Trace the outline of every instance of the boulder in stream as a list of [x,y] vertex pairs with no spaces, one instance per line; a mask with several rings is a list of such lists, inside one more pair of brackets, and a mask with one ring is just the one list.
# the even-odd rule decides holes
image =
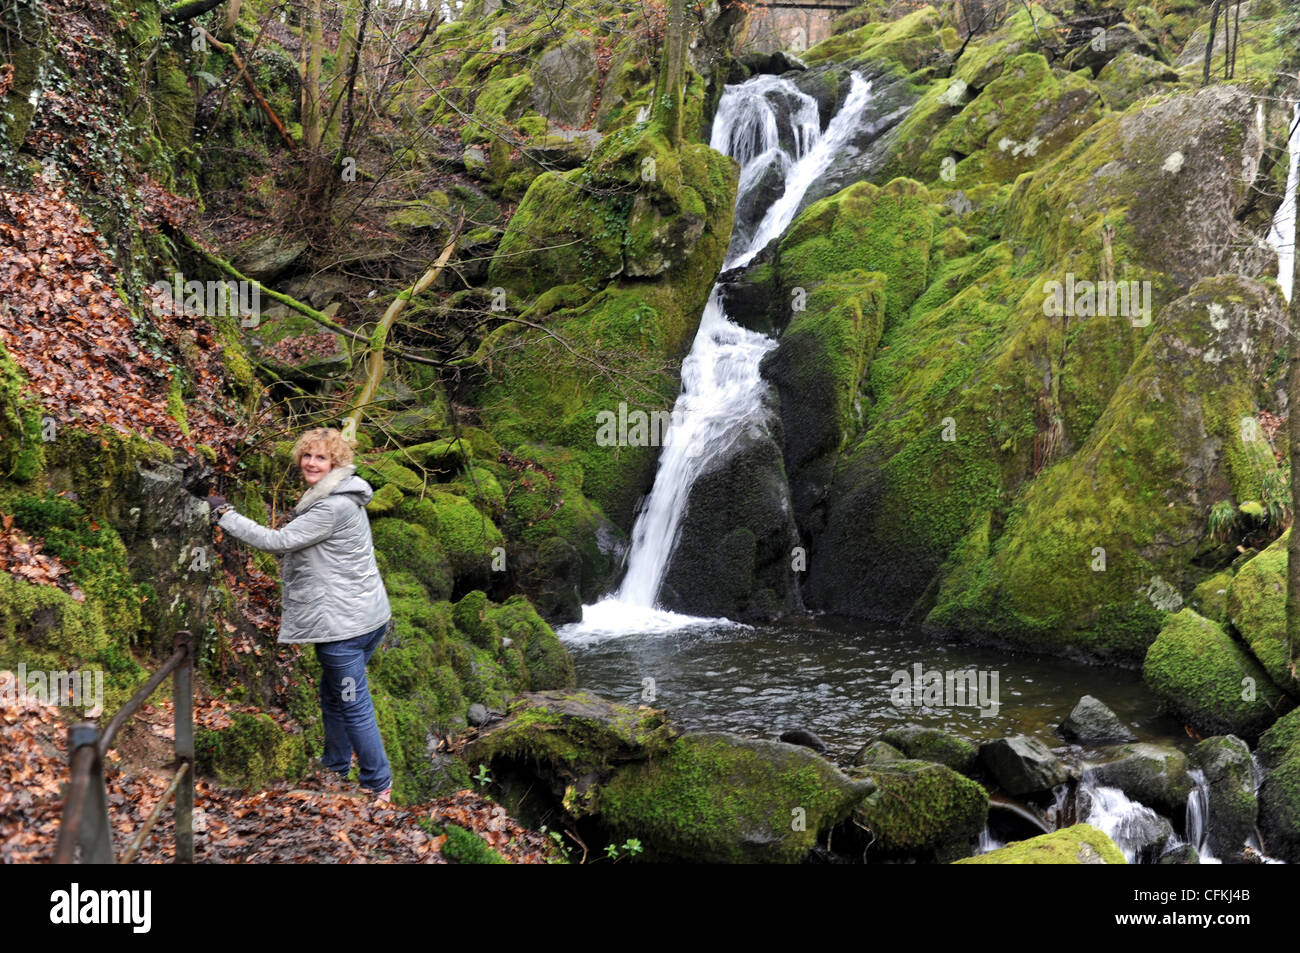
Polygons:
[[1049,790],[1069,778],[1065,765],[1041,742],[1024,734],[982,743],[979,750],[980,760],[1001,787],[1010,794],[1016,796]]
[[1127,742],[1137,740],[1132,733],[1106,705],[1091,695],[1085,695],[1080,700],[1070,714],[1059,726],[1060,733],[1069,740],[1081,742]]
[[953,734],[936,729],[910,724],[884,732],[881,737],[883,741],[899,749],[909,758],[939,763],[963,774],[969,774],[974,768],[980,751],[972,742]]
[[1078,824],[1071,827],[1012,844],[979,856],[968,857],[955,862],[965,864],[1126,864],[1125,857],[1112,840],[1099,830],[1087,824]]
[[1187,773],[1188,758],[1174,747],[1143,743],[1122,746],[1106,751],[1111,760],[1088,769],[1090,775],[1100,784],[1119,788],[1130,798],[1169,816],[1182,817],[1192,785]]
[[855,805],[876,789],[871,780],[851,779],[826,760],[800,746],[715,732],[683,734],[666,756],[621,768],[599,792],[599,823],[615,842],[625,837],[637,837],[645,847],[647,859],[709,863],[798,863],[814,849],[820,834],[846,818]]
[[852,775],[871,780],[878,790],[853,809],[852,822],[844,825],[831,837],[834,844],[850,853],[867,851],[887,855],[902,855],[926,862],[947,862],[967,854],[988,821],[988,794],[981,785],[941,764],[917,760],[878,762],[850,769]]
[[1258,816],[1258,804],[1255,791],[1254,765],[1248,745],[1242,740],[1232,735],[1209,737],[1198,744],[1192,754],[1192,761],[1204,774],[1208,790],[1208,847],[1213,857],[1224,858],[1240,853],[1248,838],[1254,834]]

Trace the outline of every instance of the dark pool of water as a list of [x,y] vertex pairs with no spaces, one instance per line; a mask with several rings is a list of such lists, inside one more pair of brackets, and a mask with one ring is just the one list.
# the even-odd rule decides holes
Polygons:
[[[1023,732],[1059,749],[1065,744],[1055,730],[1084,693],[1093,695],[1109,706],[1140,740],[1185,745],[1189,742],[1178,722],[1158,714],[1156,700],[1143,686],[1139,672],[1085,665],[1049,657],[1020,654],[926,636],[918,631],[878,628],[861,621],[822,616],[747,628],[705,626],[666,633],[621,635],[593,640],[563,636],[574,659],[580,687],[615,701],[664,708],[675,723],[688,730],[722,730],[770,738],[791,727],[818,732],[842,758],[881,731],[910,722],[952,731],[976,741]],[[942,706],[914,692],[896,673],[905,671],[912,680],[919,664],[921,673],[974,670],[984,675],[982,696],[977,685],[966,697],[945,695]],[[995,672],[997,711],[992,708]]]

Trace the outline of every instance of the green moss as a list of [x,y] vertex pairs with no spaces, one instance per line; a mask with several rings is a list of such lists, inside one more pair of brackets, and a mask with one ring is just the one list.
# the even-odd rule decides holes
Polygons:
[[477,834],[455,825],[448,824],[443,830],[447,838],[442,847],[442,853],[452,864],[505,864],[509,862],[488,845],[484,839]]
[[983,787],[944,765],[917,760],[879,762],[855,769],[855,773],[874,780],[877,789],[854,810],[854,821],[870,829],[874,849],[887,853],[902,853],[947,861],[966,854],[987,821],[988,796]]
[[6,476],[18,483],[30,482],[41,471],[45,461],[45,432],[50,424],[43,422],[39,405],[28,397],[26,376],[12,359],[4,345],[0,342],[0,467]]
[[616,705],[582,693],[566,695],[551,691],[541,695],[527,695],[511,705],[507,719],[480,733],[464,750],[468,763],[489,763],[498,758],[536,762],[571,778],[608,773],[616,764],[644,757],[658,757],[668,752],[677,733],[660,712]]
[[939,16],[933,6],[925,6],[889,23],[869,23],[852,31],[834,36],[814,46],[800,57],[811,66],[832,61],[840,61],[851,57],[855,60],[873,60],[899,64],[908,73],[937,61],[943,53],[943,43],[939,33]]
[[450,597],[453,586],[452,566],[436,539],[421,525],[394,518],[383,518],[372,521],[371,529],[380,570],[386,578],[390,571],[403,570],[412,574],[424,587],[433,600],[440,601]]
[[488,282],[518,296],[532,296],[556,284],[580,283],[590,288],[598,287],[623,269],[622,255],[630,197],[616,195],[603,198],[586,189],[583,169],[562,173],[547,172],[534,179],[512,219],[491,263]]
[[[988,633],[1026,645],[1053,645],[1058,652],[1133,661],[1141,658],[1162,623],[1161,612],[1179,609],[1190,579],[1201,577],[1191,564],[1203,536],[1206,514],[1200,497],[1180,480],[1191,465],[1205,472],[1200,484],[1225,486],[1250,465],[1238,462],[1239,420],[1252,409],[1252,383],[1277,343],[1271,332],[1243,352],[1235,335],[1264,329],[1255,316],[1277,307],[1265,288],[1244,278],[1227,277],[1202,280],[1189,294],[1162,309],[1160,326],[1147,340],[1075,454],[1045,470],[1024,490],[987,555],[970,554],[977,560],[943,586],[928,621],[947,628]],[[1041,350],[1041,336],[1052,335],[1051,320],[1038,315],[1022,333],[1021,354]],[[1070,366],[1076,375],[1115,373],[1104,363],[1079,360]],[[1125,317],[1091,321],[1095,327],[1115,321],[1119,338],[1141,334]],[[1223,308],[1229,323],[1218,330],[1204,317],[1211,308]],[[1050,418],[1037,409],[1034,432],[1046,432]]]
[[118,633],[125,643],[141,626],[140,593],[132,580],[127,563],[127,550],[113,527],[96,523],[79,504],[64,497],[48,495],[43,497],[22,497],[15,499],[10,508],[16,526],[43,541],[43,551],[56,558],[69,569],[71,577],[103,614],[105,627],[111,632]]
[[1148,650],[1143,670],[1144,680],[1167,708],[1203,732],[1235,734],[1252,739],[1273,719],[1283,696],[1256,661],[1230,638],[1219,625],[1201,617],[1189,609],[1183,609],[1168,622]]
[[1286,631],[1286,589],[1289,531],[1242,566],[1227,587],[1226,606],[1227,619],[1248,643],[1251,651],[1276,685],[1293,691],[1300,686],[1292,667],[1293,654],[1289,647]]
[[636,836],[645,845],[648,859],[683,859],[701,862],[740,862],[797,863],[806,857],[820,834],[845,817],[862,793],[827,762],[804,749],[748,741],[728,735],[703,733],[682,736],[665,756],[619,770],[599,792],[600,819],[614,840]]
[[275,780],[296,780],[308,772],[309,758],[301,736],[288,734],[268,715],[239,712],[234,715],[230,726],[219,730],[197,728],[195,736],[196,770],[215,775],[222,785],[258,790]]
[[1224,624],[1227,620],[1227,599],[1228,591],[1234,576],[1229,569],[1215,574],[1196,586],[1189,606],[1206,618]]
[[886,274],[886,321],[889,326],[898,322],[929,283],[929,258],[934,232],[930,196],[925,188],[912,180],[895,179],[882,188],[863,181],[806,208],[790,227],[781,241],[779,256],[782,287],[809,289],[839,273],[862,267]]
[[394,484],[386,484],[377,490],[370,502],[366,507],[367,512],[372,518],[391,514],[399,507],[404,498],[400,489]]
[[961,864],[1126,864],[1124,855],[1110,838],[1089,824],[1077,824],[1071,827],[1016,843],[985,854],[956,861]]

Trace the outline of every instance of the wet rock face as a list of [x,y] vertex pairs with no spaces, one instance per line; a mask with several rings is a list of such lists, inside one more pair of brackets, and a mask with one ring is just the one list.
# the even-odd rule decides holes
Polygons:
[[1080,742],[1121,741],[1135,741],[1136,737],[1122,723],[1114,712],[1097,699],[1089,695],[1084,695],[1067,718],[1060,724],[1060,733],[1069,740]]
[[[857,182],[874,181],[884,166],[893,144],[890,133],[900,124],[917,98],[915,90],[904,80],[877,67],[857,65],[857,69],[872,85],[872,98],[856,123],[854,135],[844,143],[823,175],[808,190],[800,204],[800,211],[821,199],[832,195]],[[841,107],[851,88],[850,67],[843,64],[831,64],[799,74],[794,81],[799,88],[816,99],[824,130],[830,119]]]
[[1232,735],[1208,737],[1195,747],[1191,760],[1204,774],[1208,790],[1209,824],[1207,844],[1214,857],[1225,858],[1240,853],[1248,837],[1253,836],[1258,816],[1258,804],[1255,792],[1254,767],[1249,747],[1244,741]]
[[697,478],[690,490],[677,545],[670,558],[659,599],[664,608],[688,614],[751,620],[769,619],[798,606],[792,562],[797,539],[782,460],[779,428],[771,418],[765,422],[754,422],[740,434],[733,449]]
[[1191,787],[1187,772],[1188,761],[1186,755],[1174,748],[1152,744],[1140,743],[1122,746],[1108,753],[1114,759],[1089,769],[1091,774],[1098,784],[1119,788],[1131,799],[1171,815],[1180,815],[1185,808]]
[[1016,796],[1049,790],[1069,779],[1066,768],[1056,756],[1039,741],[1024,735],[984,742],[979,749],[980,761],[1006,792]]

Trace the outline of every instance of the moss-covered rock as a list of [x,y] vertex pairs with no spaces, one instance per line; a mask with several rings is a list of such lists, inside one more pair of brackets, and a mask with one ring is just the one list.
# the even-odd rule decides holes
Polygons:
[[1127,864],[1123,854],[1111,839],[1102,832],[1087,824],[1077,825],[1012,844],[984,854],[955,861],[962,864]]
[[[1281,344],[1276,321],[1282,306],[1271,287],[1240,276],[1201,280],[1190,293],[1160,309],[1155,328],[1076,453],[1039,474],[1010,512],[1001,536],[977,562],[949,575],[928,618],[929,623],[1069,652],[1133,662],[1141,658],[1162,623],[1162,613],[1180,608],[1183,594],[1201,574],[1192,564],[1204,535],[1206,486],[1249,492],[1261,479],[1254,458],[1243,449],[1241,419],[1253,414],[1255,388]],[[1105,319],[1120,322],[1124,337],[1142,334],[1127,318]],[[1197,472],[1195,484],[1181,483],[1180,474]],[[971,556],[985,546],[972,540]],[[1051,596],[1044,596],[1043,585],[1050,580]]]
[[983,787],[946,766],[927,761],[903,760],[878,762],[851,769],[853,776],[867,778],[876,784],[876,790],[853,809],[853,825],[838,833],[853,839],[859,847],[888,856],[901,854],[928,861],[946,862],[968,854],[987,821],[988,795]]
[[1300,708],[1282,717],[1261,737],[1257,754],[1268,772],[1259,792],[1259,811],[1260,831],[1269,854],[1293,863],[1300,862]]
[[886,731],[880,736],[883,742],[903,752],[907,758],[942,764],[962,774],[969,774],[973,769],[979,754],[978,748],[966,739],[941,730],[914,725],[908,725]]
[[659,712],[617,705],[586,693],[568,694],[558,691],[524,693],[512,702],[506,718],[481,730],[464,749],[464,757],[470,764],[481,762],[491,765],[502,760],[535,763],[556,777],[572,781],[587,775],[606,775],[620,764],[666,755],[678,733]]
[[223,785],[259,790],[270,781],[301,778],[309,769],[309,758],[301,735],[289,734],[268,715],[239,712],[234,715],[228,727],[216,730],[200,728],[195,733],[196,770],[214,774]]
[[848,32],[836,35],[814,46],[800,56],[811,67],[827,61],[881,61],[898,65],[906,72],[912,72],[937,62],[943,57],[944,47],[939,32],[939,15],[935,8],[927,5],[891,22],[871,22]]
[[1300,689],[1294,666],[1295,650],[1290,647],[1286,631],[1286,588],[1289,530],[1284,535],[1242,566],[1227,587],[1226,604],[1226,619],[1246,641],[1252,653],[1276,685],[1296,694]]
[[1245,742],[1231,735],[1206,738],[1197,745],[1192,754],[1192,761],[1203,773],[1208,786],[1209,810],[1207,845],[1214,856],[1224,858],[1240,853],[1247,839],[1253,835],[1257,823],[1258,807],[1255,791],[1255,772],[1250,750]]
[[453,573],[451,564],[438,542],[422,525],[395,518],[382,518],[372,521],[371,529],[380,570],[386,578],[390,571],[402,570],[410,573],[424,586],[429,597],[435,601],[449,599],[453,588]]
[[1233,579],[1232,570],[1224,570],[1213,575],[1195,587],[1189,604],[1191,608],[1206,618],[1219,623],[1227,623],[1227,603],[1228,591]]
[[843,819],[860,799],[872,790],[871,785],[853,781],[809,749],[780,742],[746,739],[724,733],[700,733],[681,736],[667,753],[651,761],[623,767],[599,790],[599,821],[615,841],[626,836],[638,837],[645,847],[647,859],[724,863],[796,863],[806,858],[821,834]]
[[1189,609],[1183,609],[1169,620],[1147,652],[1143,669],[1144,681],[1168,710],[1203,732],[1231,733],[1246,738],[1255,738],[1275,717],[1284,697],[1257,662],[1227,635],[1221,626],[1202,617]]
[[1114,110],[1123,110],[1141,99],[1169,91],[1179,80],[1179,74],[1163,63],[1133,50],[1125,50],[1104,66],[1097,76],[1096,86],[1107,106]]

